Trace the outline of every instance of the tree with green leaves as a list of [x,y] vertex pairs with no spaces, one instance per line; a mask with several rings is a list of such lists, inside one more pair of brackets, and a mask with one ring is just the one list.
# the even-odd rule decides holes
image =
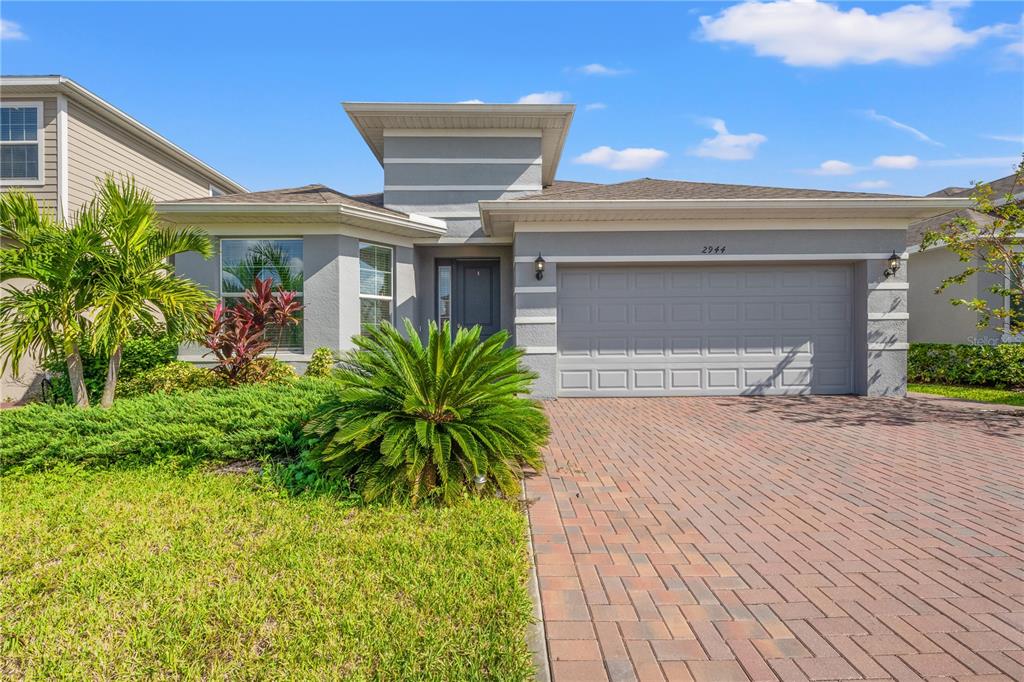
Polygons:
[[86,313],[92,307],[96,286],[96,255],[104,238],[94,223],[86,220],[66,226],[51,212],[40,207],[33,196],[18,190],[0,194],[0,281],[5,283],[0,292],[0,353],[4,370],[9,366],[18,374],[20,362],[26,356],[41,360],[48,355],[60,351],[66,359],[67,372],[76,405],[87,408],[89,400],[84,380],[80,345],[90,324]]
[[194,282],[174,275],[171,257],[193,251],[209,259],[213,250],[209,238],[201,229],[189,226],[170,227],[160,221],[152,196],[129,177],[118,179],[109,175],[100,183],[99,192],[78,221],[93,224],[102,235],[102,242],[95,252],[97,267],[92,314],[92,341],[97,348],[109,356],[107,376],[100,405],[107,407],[113,403],[123,348],[139,328],[153,332],[163,323],[171,336],[195,340],[205,333],[213,300],[211,295]]
[[1024,158],[1016,169],[1014,183],[1004,195],[997,197],[989,184],[978,184],[972,196],[975,211],[961,213],[937,229],[926,233],[921,244],[922,250],[941,245],[956,255],[962,265],[962,271],[944,278],[935,293],[941,293],[950,286],[963,284],[972,277],[984,271],[996,275],[996,282],[987,289],[1002,302],[995,305],[982,298],[953,298],[950,302],[955,306],[965,306],[979,315],[978,329],[988,328],[994,318],[1002,322],[1012,335],[1024,333],[1024,230],[1024,202],[1018,195],[1024,187]]

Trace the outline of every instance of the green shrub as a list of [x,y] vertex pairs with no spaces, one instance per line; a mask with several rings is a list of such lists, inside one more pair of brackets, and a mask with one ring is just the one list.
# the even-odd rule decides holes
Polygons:
[[959,344],[937,344],[915,343],[910,345],[908,356],[908,378],[909,382],[980,386],[991,386],[999,388],[1024,388],[1024,344],[975,345]]
[[63,462],[95,466],[123,464],[141,464],[171,458],[187,464],[207,460],[234,460],[295,455],[300,447],[301,426],[315,407],[327,397],[331,383],[322,380],[304,379],[288,383],[265,386],[244,386],[234,389],[206,389],[190,393],[149,395],[116,401],[111,408],[76,409],[70,406],[51,406],[40,404],[0,411],[0,471],[8,472],[14,469],[45,469]]
[[117,398],[128,398],[153,393],[181,393],[216,387],[223,385],[223,381],[220,376],[208,369],[183,361],[175,361],[168,364],[159,366],[138,374],[126,381],[118,383]]
[[242,379],[242,383],[253,384],[278,383],[292,379],[298,376],[294,369],[288,364],[275,358],[265,356],[256,359],[250,364]]
[[338,361],[338,357],[334,350],[325,347],[315,349],[305,371],[304,376],[317,377],[327,377],[332,374]]
[[[129,381],[140,374],[174,361],[177,356],[179,340],[170,336],[164,330],[152,335],[139,330],[136,336],[127,342],[124,347],[119,373],[119,383]],[[81,345],[84,375],[87,389],[91,402],[98,401],[103,389],[107,373],[108,357],[103,353],[94,353],[89,350],[90,338],[85,338]],[[70,385],[66,376],[66,364],[63,355],[58,354],[50,357],[43,363],[43,368],[53,374],[53,396],[56,403],[74,404]]]
[[523,350],[506,346],[508,335],[504,330],[481,342],[479,327],[459,330],[453,341],[447,322],[441,331],[431,322],[427,347],[407,319],[407,339],[388,323],[354,338],[357,349],[343,357],[341,369],[335,373],[336,388],[316,412],[305,431],[317,443],[309,455],[325,467],[326,473],[352,478],[366,500],[383,499],[415,503],[425,499],[450,503],[477,490],[517,495],[522,466],[542,467],[540,450],[550,434],[547,419],[538,403],[520,396],[527,394],[535,376],[519,364]]

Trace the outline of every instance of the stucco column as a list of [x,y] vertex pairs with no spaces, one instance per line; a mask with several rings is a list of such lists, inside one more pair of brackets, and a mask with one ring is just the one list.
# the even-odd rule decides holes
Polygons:
[[858,270],[864,274],[861,281],[866,289],[866,306],[860,321],[855,315],[855,324],[863,324],[865,352],[864,362],[859,365],[864,373],[859,382],[860,392],[870,396],[905,396],[907,387],[908,322],[909,316],[907,303],[909,288],[907,277],[907,262],[904,258],[899,269],[893,276],[886,277],[887,260],[866,260]]
[[542,281],[536,278],[533,260],[537,257],[517,253],[514,266],[515,328],[516,343],[525,350],[524,364],[540,376],[534,383],[533,396],[537,398],[554,398],[557,392],[557,265],[548,261]]

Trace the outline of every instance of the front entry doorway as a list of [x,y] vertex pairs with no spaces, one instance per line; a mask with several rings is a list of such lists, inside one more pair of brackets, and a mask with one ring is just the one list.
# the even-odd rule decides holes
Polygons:
[[482,328],[481,338],[487,338],[501,329],[500,316],[500,261],[496,259],[438,259],[437,264],[436,281],[437,285],[436,314],[439,324],[449,320],[453,328],[478,326]]

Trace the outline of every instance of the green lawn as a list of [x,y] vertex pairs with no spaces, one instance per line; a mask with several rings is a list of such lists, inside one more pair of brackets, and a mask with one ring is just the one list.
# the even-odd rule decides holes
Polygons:
[[512,504],[497,500],[474,501],[449,509],[350,508],[329,497],[285,497],[255,477],[196,472],[180,473],[152,467],[83,472],[68,469],[0,477],[0,679],[336,679],[525,680],[533,673],[525,636],[532,606],[525,587],[528,567],[524,515]]
[[934,394],[957,399],[997,404],[1024,406],[1024,392],[981,387],[944,385],[940,384],[920,384],[912,383],[907,386],[909,391]]

